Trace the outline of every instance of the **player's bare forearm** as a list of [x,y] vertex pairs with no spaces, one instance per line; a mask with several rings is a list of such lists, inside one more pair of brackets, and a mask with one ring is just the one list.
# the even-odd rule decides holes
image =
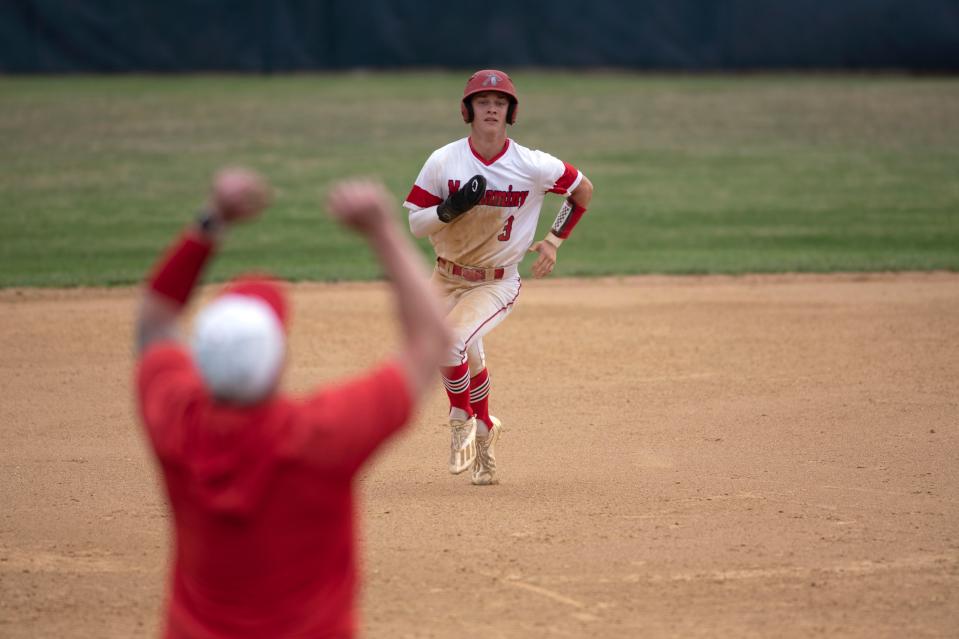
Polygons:
[[182,234],[168,249],[156,266],[147,286],[143,289],[136,319],[135,344],[137,354],[144,352],[154,342],[177,338],[177,320],[192,292],[193,286],[214,250],[215,239],[213,234],[193,223]]
[[420,396],[431,380],[451,339],[437,300],[429,287],[423,262],[415,247],[400,230],[392,215],[390,199],[384,188],[377,183],[362,181],[348,181],[336,185],[330,192],[329,207],[334,217],[367,237],[395,291],[399,317],[404,337],[404,344],[399,360],[405,371],[412,394]]
[[585,211],[591,201],[593,193],[593,185],[584,174],[576,189],[571,192],[570,196],[563,206],[553,227],[542,240],[534,244],[529,251],[539,253],[532,267],[532,273],[534,277],[541,278],[550,274],[556,265],[558,250],[575,224]]
[[588,208],[593,196],[593,185],[589,179],[584,174],[580,183],[570,196],[575,203],[584,208]]
[[[571,193],[568,200],[576,208],[585,211],[591,202],[593,194],[593,186],[590,180],[584,174],[579,185]],[[562,234],[558,233],[555,229],[551,229],[544,239],[548,241],[558,249],[566,239]],[[564,235],[568,236],[568,232]]]
[[148,290],[143,291],[138,308],[135,329],[135,351],[137,355],[141,354],[154,342],[178,339],[177,326],[177,319],[180,314],[181,309],[167,299]]
[[400,321],[405,338],[404,352],[402,356],[413,392],[418,396],[430,383],[452,339],[437,300],[428,283],[428,277],[419,253],[391,221],[372,238],[372,243],[395,290]]
[[268,206],[270,197],[269,186],[260,176],[250,170],[236,168],[222,170],[214,177],[209,198],[202,217],[188,227],[169,248],[153,269],[144,288],[137,314],[135,330],[135,347],[138,354],[144,352],[149,345],[157,341],[176,338],[176,321],[188,301],[207,262],[214,252],[223,230],[230,224],[255,218]]

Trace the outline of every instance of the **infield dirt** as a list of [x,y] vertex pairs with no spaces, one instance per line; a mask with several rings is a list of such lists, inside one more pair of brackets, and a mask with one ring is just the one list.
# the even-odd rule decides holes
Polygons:
[[[485,340],[493,382],[492,407],[508,428],[498,447],[501,485],[479,488],[446,472],[445,398],[438,381],[409,430],[373,461],[359,483],[363,582],[362,636],[371,637],[854,637],[955,637],[959,626],[959,273],[883,275],[783,276],[527,281],[514,315]],[[0,635],[7,638],[156,636],[163,597],[170,524],[152,460],[135,417],[131,393],[133,289],[0,290],[0,504]],[[292,356],[286,387],[294,392],[360,369],[388,353],[397,340],[385,284],[294,285]]]

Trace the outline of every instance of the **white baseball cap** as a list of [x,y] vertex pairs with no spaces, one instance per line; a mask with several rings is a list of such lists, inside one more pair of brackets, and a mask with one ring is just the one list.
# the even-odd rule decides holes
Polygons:
[[285,304],[282,293],[272,282],[250,280],[232,285],[199,312],[195,320],[191,345],[194,360],[209,391],[217,399],[244,405],[254,404],[268,396],[275,388],[285,362],[286,341],[285,328]]

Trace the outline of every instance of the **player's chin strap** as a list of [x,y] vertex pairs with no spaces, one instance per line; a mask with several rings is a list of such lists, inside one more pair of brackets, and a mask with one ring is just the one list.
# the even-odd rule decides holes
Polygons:
[[[551,231],[555,238],[551,238],[553,243],[558,247],[568,237],[587,209],[574,201],[572,197],[568,197],[563,203],[553,224]],[[559,238],[559,242],[554,241]]]

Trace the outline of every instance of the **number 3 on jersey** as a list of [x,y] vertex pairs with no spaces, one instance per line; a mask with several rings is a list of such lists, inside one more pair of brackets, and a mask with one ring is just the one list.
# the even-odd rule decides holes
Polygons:
[[508,241],[510,238],[512,227],[515,217],[516,216],[510,215],[506,221],[502,232],[497,237],[498,241],[504,242]]

